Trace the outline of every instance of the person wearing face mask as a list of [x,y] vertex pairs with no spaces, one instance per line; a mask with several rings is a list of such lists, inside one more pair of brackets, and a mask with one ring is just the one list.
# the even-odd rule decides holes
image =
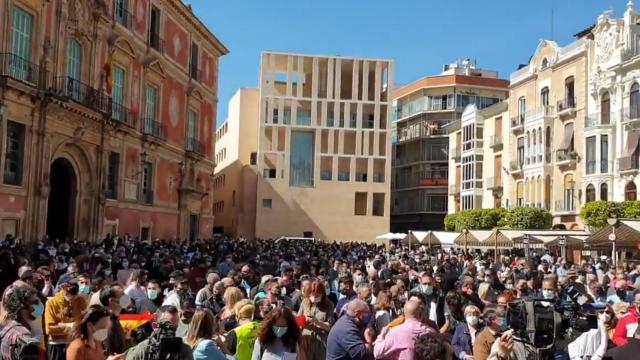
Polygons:
[[234,261],[233,263],[233,258],[232,254],[227,254],[225,257],[224,261],[220,262],[218,266],[218,273],[219,273],[221,277],[225,277],[235,266]]
[[260,323],[259,321],[254,320],[256,308],[250,300],[245,299],[238,302],[234,307],[235,314],[238,321],[238,326],[228,333],[225,341],[226,349],[230,355],[234,356],[238,360],[250,360],[257,335],[257,330]]
[[543,301],[542,304],[546,306],[551,306],[556,301],[557,297],[557,287],[555,281],[551,279],[544,279],[542,285],[541,294],[542,298],[549,301]]
[[183,277],[176,277],[174,285],[174,291],[170,292],[166,297],[162,304],[163,305],[170,305],[175,306],[179,310],[181,310],[181,304],[184,299],[190,296],[189,291],[188,280]]
[[91,279],[90,275],[86,274],[82,274],[78,276],[79,294],[85,298],[85,300],[89,300],[89,298],[91,294]]
[[[19,286],[8,289],[5,293],[2,300],[2,306],[4,313],[5,320],[0,324],[0,358],[11,360],[19,360],[18,354],[14,354],[14,346],[18,343],[19,339],[32,338],[34,337],[32,325],[34,321],[42,316],[44,308],[38,296],[37,290],[31,287],[25,286]],[[44,349],[34,341],[30,347],[29,353],[41,355],[44,354]]]
[[618,347],[626,344],[628,340],[628,337],[632,336],[635,330],[638,326],[638,311],[636,306],[629,306],[625,303],[619,302],[612,307],[617,319],[617,323],[612,340]]
[[278,307],[269,312],[257,330],[257,337],[253,349],[251,360],[289,360],[298,359],[299,346],[300,342],[301,334],[293,314],[287,307]]
[[60,285],[61,290],[53,297],[46,302],[45,313],[45,330],[49,337],[47,352],[49,360],[65,360],[65,350],[68,344],[68,335],[74,324],[82,319],[82,314],[86,307],[87,303],[83,296],[79,296],[79,286],[76,278],[69,277],[65,277]]
[[373,343],[375,339],[375,335],[372,327],[368,326],[372,316],[368,304],[362,300],[354,299],[344,307],[344,315],[339,318],[330,330],[327,342],[327,353],[326,360],[342,360],[346,359],[363,360],[373,360]]
[[146,291],[146,298],[142,300],[139,304],[136,304],[136,313],[143,313],[147,311],[151,313],[155,313],[161,305],[163,301],[163,296],[159,280],[147,280]]
[[71,360],[121,360],[125,358],[124,354],[111,353],[108,357],[104,355],[105,351],[103,344],[105,340],[109,337],[109,329],[111,326],[110,312],[106,309],[101,307],[97,307],[89,310],[75,329],[72,335],[72,340],[66,352],[66,359]]
[[278,306],[282,305],[287,307],[292,310],[293,306],[292,301],[288,296],[283,295],[283,288],[280,282],[277,278],[274,278],[268,282],[265,287],[266,291],[266,300],[274,306]]
[[469,305],[464,309],[465,323],[458,325],[455,330],[452,341],[453,350],[456,357],[461,360],[474,360],[473,351],[473,345],[481,329],[479,321],[480,317],[480,311],[475,305]]
[[334,308],[333,304],[327,297],[324,284],[317,280],[313,280],[305,289],[302,302],[297,316],[305,316],[305,324],[302,330],[301,349],[306,355],[306,360],[321,360],[325,359],[326,349],[326,341],[330,328],[334,321]]
[[500,337],[501,330],[501,326],[503,322],[496,310],[491,308],[484,309],[484,311],[482,316],[485,324],[485,328],[477,336],[473,344],[473,356],[474,360],[487,360],[487,359],[491,353],[491,349],[496,339]]
[[354,285],[353,280],[350,276],[342,276],[339,281],[339,288],[340,296],[335,308],[335,317],[338,318],[341,313],[344,306],[351,301],[356,298],[356,294],[353,288]]
[[620,279],[615,281],[614,286],[615,292],[607,297],[607,303],[612,305],[621,302],[630,302],[627,295],[627,284],[626,280]]

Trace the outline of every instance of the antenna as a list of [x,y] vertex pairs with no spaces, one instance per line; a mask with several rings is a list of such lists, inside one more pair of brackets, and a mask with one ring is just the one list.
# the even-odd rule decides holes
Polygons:
[[550,25],[550,40],[554,41],[554,1],[552,0],[551,3]]

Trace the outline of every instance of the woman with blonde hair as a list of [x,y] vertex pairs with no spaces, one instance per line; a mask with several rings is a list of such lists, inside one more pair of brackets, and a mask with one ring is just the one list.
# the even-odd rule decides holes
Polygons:
[[465,322],[457,326],[455,330],[451,344],[455,355],[457,359],[466,360],[473,360],[473,344],[481,328],[479,322],[481,313],[479,308],[473,305],[467,305],[464,310]]
[[217,348],[223,344],[216,345],[212,339],[216,331],[215,318],[210,309],[197,309],[194,314],[190,323],[185,342],[188,345],[193,349],[193,360],[226,360],[225,355]]
[[377,334],[379,334],[383,328],[389,324],[391,320],[391,316],[392,304],[391,297],[389,293],[385,291],[380,291],[376,297],[376,303],[374,304],[375,314],[374,324],[374,328]]
[[328,334],[334,321],[334,305],[328,298],[326,294],[326,290],[323,282],[314,279],[305,290],[303,296],[304,296],[297,316],[305,316],[305,325],[302,331],[302,336],[300,345],[301,351],[306,355],[306,359],[311,360],[317,359],[321,360],[325,359],[326,353],[326,347]]
[[255,306],[250,300],[244,299],[236,303],[234,310],[238,322],[238,326],[229,332],[226,339],[226,347],[230,355],[234,355],[237,360],[250,360],[257,335],[257,330],[259,325],[259,321],[254,321]]
[[220,315],[221,326],[224,331],[227,332],[233,329],[238,325],[236,316],[234,311],[234,307],[240,300],[244,299],[244,293],[239,288],[235,287],[228,287],[225,291],[223,295],[223,300],[225,305],[221,311]]
[[478,296],[485,306],[486,305],[492,304],[489,300],[489,294],[491,286],[491,284],[487,282],[482,282],[478,287]]

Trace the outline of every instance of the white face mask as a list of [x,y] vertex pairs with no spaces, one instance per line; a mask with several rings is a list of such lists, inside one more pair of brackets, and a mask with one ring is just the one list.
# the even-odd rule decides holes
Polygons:
[[477,316],[466,316],[466,321],[468,325],[474,326],[478,323],[479,319]]
[[130,297],[126,294],[123,294],[119,300],[119,303],[122,308],[125,308],[129,306],[131,301]]
[[554,299],[555,297],[555,291],[551,290],[547,290],[543,289],[542,291],[542,295],[544,299]]
[[99,329],[101,330],[97,330],[93,335],[93,338],[97,341],[102,342],[106,340],[108,336],[108,330],[106,329]]

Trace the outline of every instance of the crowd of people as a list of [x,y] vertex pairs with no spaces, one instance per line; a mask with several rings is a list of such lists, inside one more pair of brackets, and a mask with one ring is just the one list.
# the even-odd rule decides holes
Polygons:
[[[640,348],[640,266],[622,262],[614,266],[608,258],[589,258],[573,264],[548,252],[525,254],[512,251],[502,253],[433,249],[422,245],[337,243],[232,239],[224,237],[196,241],[164,240],[142,241],[127,236],[109,236],[95,243],[47,239],[26,245],[8,236],[0,242],[0,359],[102,360],[185,359],[227,359],[250,360],[292,359],[315,360],[371,359],[470,360],[543,359],[632,359]],[[122,320],[133,313],[147,320],[134,324]],[[545,314],[550,314],[550,322],[545,322]]]

